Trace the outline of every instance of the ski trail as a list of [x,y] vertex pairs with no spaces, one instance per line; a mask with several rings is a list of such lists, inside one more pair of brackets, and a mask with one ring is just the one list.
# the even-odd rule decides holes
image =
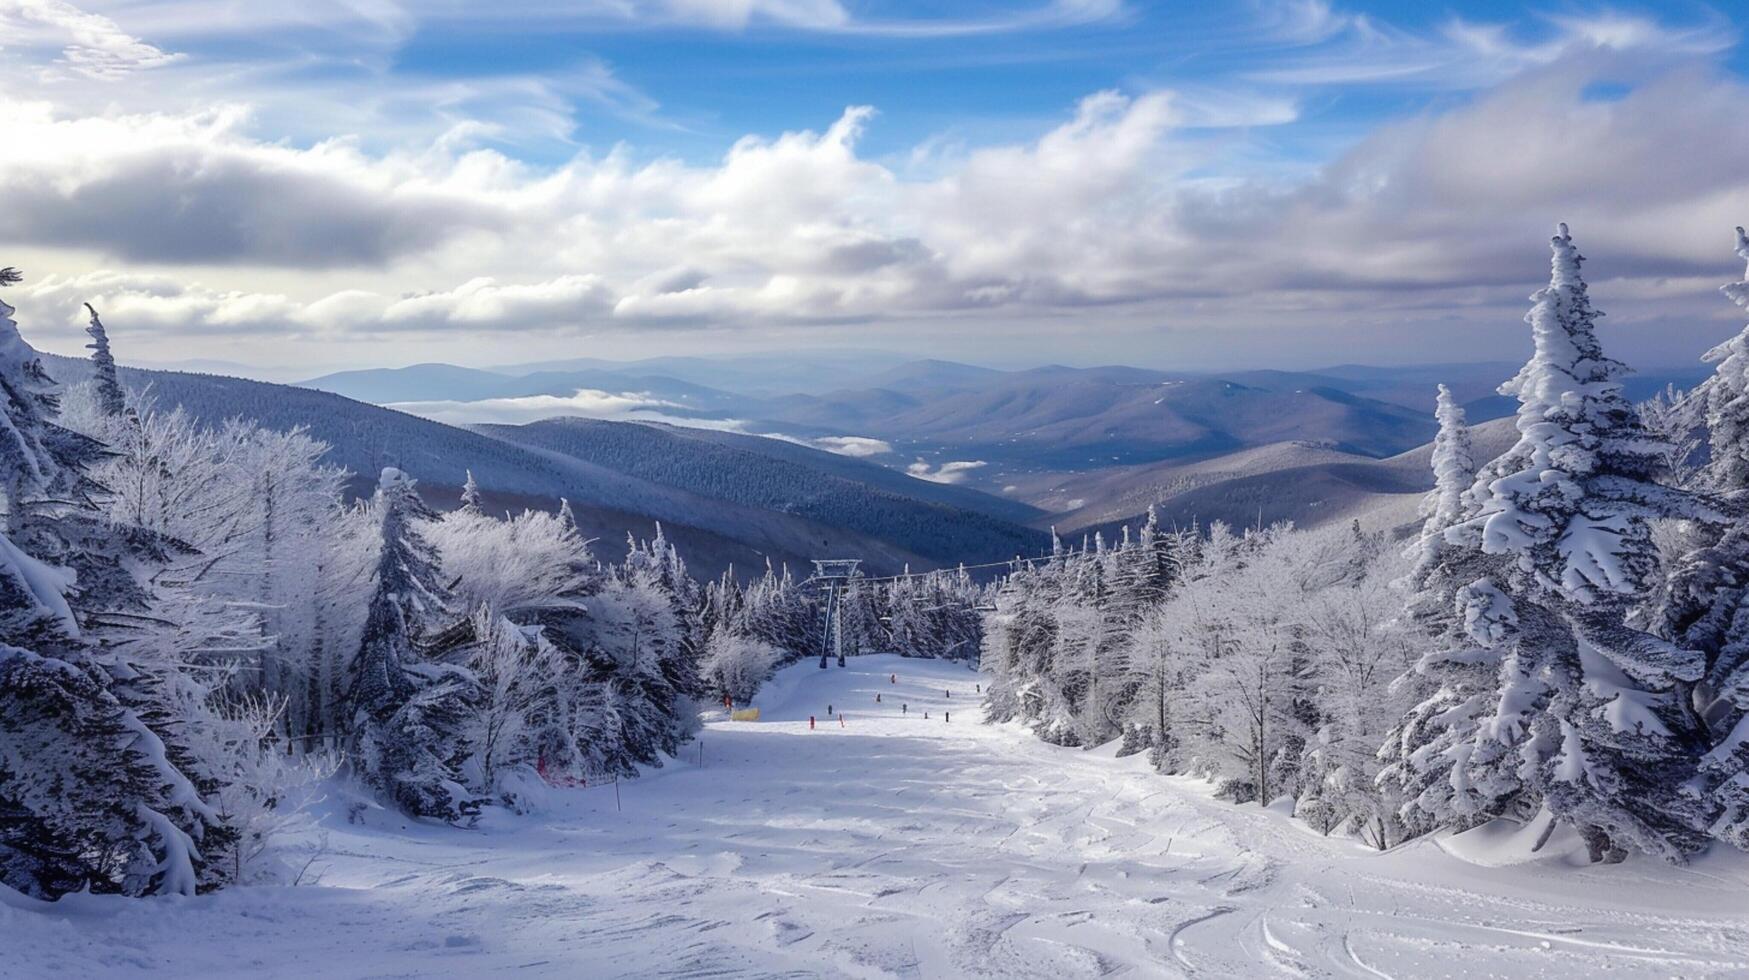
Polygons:
[[[549,812],[519,819],[497,810],[472,832],[373,815],[369,826],[348,823],[341,808],[324,818],[319,887],[238,889],[196,899],[131,902],[76,897],[53,907],[0,901],[1,976],[223,976],[304,977],[315,963],[329,976],[1002,977],[1398,977],[1468,973],[1519,976],[1725,977],[1749,972],[1749,866],[1710,862],[1700,874],[1646,864],[1555,872],[1467,866],[1430,844],[1381,855],[1344,840],[1322,838],[1278,813],[1211,800],[1204,784],[1150,773],[1143,759],[1046,745],[1017,727],[982,725],[974,685],[984,680],[959,664],[860,656],[847,669],[789,668],[757,723],[712,723],[705,732],[707,766],[676,762],[620,786],[621,809],[608,788],[558,791]],[[845,725],[807,727],[830,704],[845,714]]]

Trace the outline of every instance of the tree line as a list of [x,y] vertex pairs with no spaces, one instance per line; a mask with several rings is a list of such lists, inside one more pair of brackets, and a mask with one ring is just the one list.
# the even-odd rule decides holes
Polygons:
[[[1462,408],[1440,387],[1432,465],[1435,482],[1409,546],[1358,525],[1304,531],[1286,525],[1237,531],[1224,525],[1165,533],[1151,516],[1139,535],[1112,548],[1099,541],[1013,573],[999,590],[984,642],[993,718],[1022,721],[1048,741],[1086,746],[1122,737],[1125,752],[1146,751],[1159,771],[1204,776],[1233,802],[1291,800],[1295,814],[1326,832],[1347,830],[1382,848],[1431,831],[1464,830],[1497,818],[1574,828],[1595,860],[1616,861],[1637,851],[1680,862],[1717,839],[1749,850],[1749,328],[1705,355],[1717,371],[1699,387],[1636,407],[1621,394],[1626,366],[1603,353],[1581,268],[1583,260],[1564,224],[1551,242],[1551,276],[1527,315],[1535,353],[1500,392],[1516,396],[1518,442],[1495,460],[1477,460]],[[1749,280],[1723,287],[1729,299],[1749,309]],[[1749,262],[1749,241],[1738,228],[1737,254]]]
[[[484,806],[536,807],[544,787],[630,776],[675,754],[698,729],[701,703],[748,698],[781,663],[819,652],[818,594],[783,568],[744,586],[731,575],[701,586],[663,534],[631,543],[622,563],[597,561],[563,500],[554,512],[489,515],[470,472],[457,508],[439,517],[399,468],[384,468],[367,500],[347,499],[348,472],[323,462],[327,447],[300,430],[274,431],[241,418],[210,427],[119,384],[106,330],[94,309],[89,324],[94,380],[66,388],[56,385],[0,301],[0,821],[0,883],[44,899],[69,893],[190,894],[275,874],[272,846],[321,794],[358,787],[352,813],[379,807],[467,826]],[[851,586],[851,650],[904,648],[920,655],[974,656],[980,644],[977,587],[961,573]]]

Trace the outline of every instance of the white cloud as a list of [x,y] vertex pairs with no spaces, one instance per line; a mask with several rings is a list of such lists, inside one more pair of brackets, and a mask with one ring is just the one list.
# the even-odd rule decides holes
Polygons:
[[664,0],[668,15],[678,20],[702,23],[713,27],[737,29],[745,28],[757,17],[788,26],[819,30],[839,30],[852,21],[849,12],[836,0]]
[[840,454],[857,458],[863,458],[891,453],[893,449],[888,442],[870,437],[848,436],[819,437],[812,442],[816,447]]
[[114,81],[137,71],[165,66],[179,60],[179,55],[166,52],[125,32],[110,18],[84,11],[62,0],[0,0],[0,41],[10,48],[59,47],[59,58],[54,62],[57,69],[88,78]]
[[598,276],[574,274],[535,284],[500,284],[490,277],[477,277],[451,290],[406,297],[388,304],[379,314],[381,324],[389,328],[428,329],[456,326],[477,329],[517,329],[583,322],[612,308],[611,293]]
[[39,244],[93,248],[118,258],[144,262],[265,265],[313,267],[384,263],[397,256],[432,249],[471,229],[505,229],[511,215],[502,196],[509,163],[499,156],[485,161],[466,154],[437,166],[401,155],[370,156],[339,138],[302,150],[249,138],[244,132],[247,112],[233,106],[190,115],[59,116],[49,104],[0,100],[0,128],[10,140],[0,167],[0,198],[7,202],[7,225],[12,237]]
[[90,302],[109,320],[123,325],[123,335],[183,335],[291,333],[301,329],[307,307],[281,294],[211,289],[197,282],[186,283],[173,276],[100,272],[76,276],[51,275],[28,281],[21,290],[37,323],[44,322],[43,310],[57,311],[59,315],[48,319],[69,331],[83,328],[82,303]]
[[[1120,19],[1126,14],[1123,0],[1044,0],[975,18],[947,16],[911,17],[861,17],[839,0],[586,0],[582,2],[519,3],[519,14],[572,23],[625,23],[646,26],[681,24],[723,31],[743,31],[764,25],[805,32],[911,38],[937,38],[1059,28]],[[427,11],[433,17],[464,19],[480,16],[463,8],[434,8]]]
[[1035,0],[1026,4],[992,5],[989,13],[967,17],[950,13],[919,16],[863,16],[842,0],[512,0],[491,6],[455,3],[450,0],[398,0],[392,3],[355,3],[344,0],[301,0],[297,3],[238,4],[230,0],[183,0],[168,4],[127,6],[128,20],[140,30],[192,38],[259,37],[276,32],[322,30],[379,40],[401,40],[423,28],[468,29],[473,26],[495,30],[508,21],[563,29],[663,29],[677,26],[732,33],[766,29],[812,33],[922,39],[1050,30],[1102,22],[1120,22],[1129,14],[1122,0]]
[[[925,333],[944,323],[997,337],[1110,324],[1217,348],[1233,330],[1286,337],[1334,324],[1382,336],[1443,314],[1509,334],[1553,220],[1566,219],[1629,303],[1627,320],[1655,281],[1701,281],[1729,257],[1719,238],[1749,210],[1749,133],[1738,123],[1749,85],[1691,55],[1704,39],[1626,19],[1579,26],[1557,23],[1557,47],[1455,22],[1441,44],[1514,64],[1517,75],[1461,104],[1380,128],[1319,169],[1296,178],[1219,176],[1249,149],[1245,127],[1294,118],[1293,99],[1213,92],[1093,92],[1031,140],[876,157],[858,148],[874,110],[853,106],[824,128],[740,138],[712,163],[641,159],[624,147],[539,168],[477,145],[467,126],[418,149],[376,150],[348,137],[301,145],[262,138],[252,111],[224,105],[199,112],[85,112],[0,96],[0,189],[8,262],[27,269],[22,316],[70,330],[83,300],[97,301],[118,331],[326,339],[623,335],[660,328],[760,332],[876,325]],[[1363,36],[1354,19],[1311,4],[1282,32],[1302,38]],[[1626,80],[1621,97],[1588,98],[1593,82]],[[1415,46],[1376,26],[1377,45]],[[1687,301],[1704,310],[1711,290],[1696,289]]]
[[985,461],[952,461],[943,463],[936,467],[921,459],[907,466],[906,471],[912,477],[932,482],[946,484],[955,484],[963,482],[970,471],[987,465]]
[[630,419],[661,420],[659,409],[678,406],[645,393],[580,389],[570,396],[541,395],[468,401],[427,401],[390,403],[386,407],[438,421],[457,425],[491,423],[518,424],[556,417],[575,417],[622,420]]
[[1640,53],[1658,57],[1705,55],[1728,49],[1735,43],[1735,31],[1726,19],[1716,14],[1689,26],[1667,26],[1656,21],[1608,11],[1579,16],[1542,17],[1539,31],[1530,32],[1504,24],[1452,17],[1433,32],[1411,32],[1364,15],[1343,13],[1317,0],[1283,5],[1273,33],[1296,46],[1296,52],[1244,73],[1254,81],[1303,86],[1388,84],[1460,89],[1484,87],[1572,55],[1600,51]]

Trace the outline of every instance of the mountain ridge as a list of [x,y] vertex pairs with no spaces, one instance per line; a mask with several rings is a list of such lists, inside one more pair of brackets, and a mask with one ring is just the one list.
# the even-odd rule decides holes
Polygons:
[[[453,507],[466,472],[472,470],[484,489],[488,506],[556,508],[560,497],[569,498],[587,534],[602,539],[604,558],[620,553],[627,533],[645,537],[659,521],[697,568],[710,575],[732,566],[751,571],[770,560],[800,564],[820,555],[847,553],[863,557],[871,571],[895,572],[907,566],[929,568],[944,564],[887,537],[827,524],[806,516],[709,497],[682,488],[653,483],[565,453],[525,445],[313,389],[214,375],[155,371],[122,366],[121,378],[130,388],[149,389],[159,406],[184,406],[196,419],[211,425],[232,417],[252,418],[273,429],[300,427],[331,446],[329,460],[355,473],[354,493],[368,493],[377,471],[392,464],[419,479],[421,494],[441,509]],[[1039,539],[1024,527],[981,515],[976,526],[989,535],[978,554],[1008,550],[1008,544]],[[44,354],[51,376],[66,384],[88,380],[92,370],[86,360]],[[644,526],[621,524],[628,516]]]

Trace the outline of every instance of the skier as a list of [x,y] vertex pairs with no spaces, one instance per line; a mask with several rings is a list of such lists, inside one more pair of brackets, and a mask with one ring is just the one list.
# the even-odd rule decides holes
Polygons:
[[976,685],[976,693],[981,694],[981,684]]
[[927,711],[925,711],[924,716],[925,720],[929,720],[928,719],[929,716]]
[[902,714],[908,714],[908,703],[902,703]]
[[896,673],[890,675],[890,684],[896,684]]
[[810,716],[809,722],[810,726],[810,731],[815,730],[815,716]]
[[880,693],[877,693],[876,698],[876,703],[881,703],[882,698]]
[[828,715],[830,716],[834,713],[832,705],[829,704],[828,709]]
[[951,698],[951,690],[944,690],[944,697]]
[[944,722],[951,722],[951,712],[944,712]]

